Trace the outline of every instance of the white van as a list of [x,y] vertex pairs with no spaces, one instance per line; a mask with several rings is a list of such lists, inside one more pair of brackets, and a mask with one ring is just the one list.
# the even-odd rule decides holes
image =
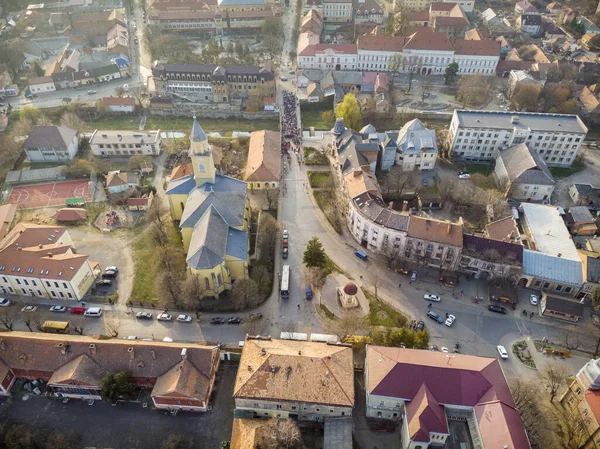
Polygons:
[[103,311],[101,308],[97,307],[91,307],[86,310],[84,314],[85,316],[98,317],[102,315]]
[[497,349],[502,359],[507,359],[508,357],[508,353],[504,346],[499,345],[498,344]]

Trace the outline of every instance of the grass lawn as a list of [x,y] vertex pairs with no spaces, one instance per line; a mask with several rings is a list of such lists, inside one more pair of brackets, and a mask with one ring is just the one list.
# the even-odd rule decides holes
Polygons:
[[465,168],[466,172],[467,170],[471,175],[477,173],[487,176],[491,175],[493,168],[491,165],[475,164],[466,164]]
[[[278,131],[279,127],[278,121],[274,120],[213,119],[209,118],[199,119],[198,120],[205,132],[218,132],[225,133],[233,131],[251,131],[264,129]],[[148,116],[146,121],[145,130],[156,130],[189,132],[192,124],[192,119],[188,117],[174,117]],[[87,123],[89,129],[108,129],[139,130],[140,116],[128,117],[107,116]]]
[[326,121],[321,117],[323,111],[303,111],[301,115],[302,119],[302,124],[303,128],[315,127],[315,129],[328,130],[332,129],[335,123],[335,117],[331,120]]
[[156,264],[152,262],[155,261],[155,250],[154,243],[150,232],[143,232],[134,244],[133,259],[135,269],[132,290],[129,300],[135,302],[142,302],[147,303],[154,302],[156,298],[155,283],[155,270]]
[[329,165],[329,160],[327,156],[323,153],[311,147],[305,147],[304,150],[305,165]]
[[563,179],[573,175],[578,172],[583,170],[586,166],[581,162],[576,160],[571,167],[549,167],[551,174],[557,179]]
[[328,319],[334,320],[337,318],[334,313],[329,310],[324,304],[320,304],[320,307]]
[[318,205],[325,215],[327,219],[334,229],[334,230],[340,234],[342,233],[342,224],[336,216],[331,210],[331,204],[332,200],[331,196],[331,192],[322,190],[317,191],[313,190],[313,195]]
[[370,309],[367,318],[368,323],[373,326],[396,327],[403,327],[407,323],[408,318],[393,307],[382,300],[376,300],[374,294],[370,291],[363,287],[361,289],[369,301],[369,307]]
[[311,187],[316,188],[321,188],[326,186],[329,184],[330,176],[330,172],[315,172],[309,171],[308,176]]
[[496,183],[494,177],[490,175],[485,176],[479,173],[474,173],[476,174],[472,174],[470,179],[473,184],[478,187],[485,190],[492,190],[497,189]]

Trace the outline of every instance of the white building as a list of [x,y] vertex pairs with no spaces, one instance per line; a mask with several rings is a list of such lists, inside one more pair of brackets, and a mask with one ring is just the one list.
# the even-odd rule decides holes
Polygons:
[[435,130],[429,130],[425,126],[419,119],[413,119],[405,124],[399,132],[396,141],[398,148],[396,154],[395,165],[401,166],[403,171],[426,170],[433,170],[437,159],[437,147]]
[[0,293],[4,295],[17,295],[21,296],[68,300],[82,300],[92,285],[95,279],[94,268],[87,255],[75,254],[73,243],[68,232],[64,227],[39,225],[19,223],[2,241],[0,247]]
[[355,12],[355,23],[374,23],[381,24],[384,18],[385,12],[384,8],[375,0],[358,0]]
[[40,162],[63,162],[71,160],[76,156],[79,146],[79,135],[77,131],[64,126],[47,126],[37,125],[32,131],[25,141],[23,148],[29,161],[33,163]]
[[114,97],[104,97],[101,101],[102,105],[107,108],[111,112],[117,112],[132,113],[135,108],[135,100],[131,97],[126,96],[124,97]]
[[327,22],[350,22],[353,17],[353,0],[323,0],[323,19]]
[[542,26],[542,16],[536,13],[530,14],[524,13],[517,17],[516,23],[517,29],[528,34],[532,36],[539,36],[543,33]]
[[559,166],[568,167],[574,162],[588,129],[577,115],[550,114],[538,113],[519,113],[499,111],[477,111],[455,110],[450,126],[448,140],[452,158],[466,161],[488,163],[496,159],[499,150],[523,143],[542,157],[548,166]]
[[41,77],[33,78],[28,80],[28,85],[31,93],[35,94],[51,92],[57,91],[53,80],[51,76],[43,76]]
[[104,130],[95,130],[90,139],[90,144],[93,154],[100,156],[114,156],[121,157],[135,155],[142,155],[155,156],[160,154],[161,150],[161,145],[160,130],[154,131],[126,131]]
[[319,43],[306,46],[298,55],[298,68],[308,69],[331,70],[356,70],[358,58],[356,44],[323,44]]

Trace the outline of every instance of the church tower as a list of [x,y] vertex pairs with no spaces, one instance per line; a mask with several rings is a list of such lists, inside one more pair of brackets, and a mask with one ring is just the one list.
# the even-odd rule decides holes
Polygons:
[[214,184],[216,172],[212,155],[212,152],[206,135],[197,120],[195,116],[194,117],[192,129],[190,136],[190,148],[189,153],[192,161],[196,186],[200,186],[206,183]]

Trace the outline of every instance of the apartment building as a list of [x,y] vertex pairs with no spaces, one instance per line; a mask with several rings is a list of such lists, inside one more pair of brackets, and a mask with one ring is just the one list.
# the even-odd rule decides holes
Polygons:
[[461,271],[472,275],[476,278],[492,279],[497,278],[503,280],[516,281],[521,273],[523,258],[523,246],[520,244],[495,240],[474,235],[463,234],[463,246],[460,261],[460,267]]
[[76,254],[74,245],[66,228],[57,226],[48,226],[19,223],[6,236],[0,243],[0,292],[4,295],[15,295],[53,299],[82,300],[94,283],[96,275],[100,271],[97,263],[90,261],[87,255]]
[[384,8],[375,0],[359,0],[356,7],[355,12],[355,17],[354,19],[356,24],[365,23],[375,23],[379,24],[383,23],[385,12]]
[[400,255],[406,259],[411,260],[422,266],[438,267],[442,270],[456,271],[463,246],[463,228],[461,224],[436,220],[415,216],[411,216],[409,220],[406,242],[403,250]]
[[39,125],[34,127],[24,143],[23,149],[26,154],[29,161],[33,163],[42,162],[64,162],[72,160],[76,155],[79,149],[79,134],[77,131],[64,126],[45,126]]
[[395,165],[402,167],[402,171],[427,170],[434,170],[437,158],[437,150],[436,133],[434,129],[427,129],[423,123],[418,119],[413,119],[405,124],[397,134],[388,132],[388,140],[383,142],[388,148],[393,140],[397,144]]
[[93,154],[97,156],[116,157],[123,157],[135,155],[140,155],[155,156],[160,154],[161,150],[161,143],[160,130],[154,131],[136,131],[100,130],[95,130],[90,139],[90,146]]
[[490,163],[497,158],[499,150],[523,143],[540,155],[548,166],[569,167],[574,162],[588,129],[577,115],[533,113],[519,113],[499,111],[479,111],[455,110],[450,126],[448,140],[451,158],[471,162]]
[[394,11],[400,10],[407,11],[424,11],[428,9],[431,2],[431,0],[393,0],[392,6]]
[[343,23],[350,22],[353,18],[353,0],[323,0],[323,18],[325,22],[336,23]]
[[331,344],[327,343],[273,339],[269,337],[255,337],[247,336],[244,345],[234,388],[235,412],[244,416],[282,418],[292,418],[303,420],[322,421],[326,419],[352,416],[354,405],[354,369],[351,345]]
[[477,441],[479,447],[494,448],[529,449],[530,445],[499,360],[491,358],[454,354],[451,359],[441,352],[437,352],[368,345],[365,363],[366,414],[368,418],[402,421],[400,431],[401,449],[413,449],[433,447],[443,447],[448,439],[452,439],[453,427],[451,421],[466,423],[472,441]]

